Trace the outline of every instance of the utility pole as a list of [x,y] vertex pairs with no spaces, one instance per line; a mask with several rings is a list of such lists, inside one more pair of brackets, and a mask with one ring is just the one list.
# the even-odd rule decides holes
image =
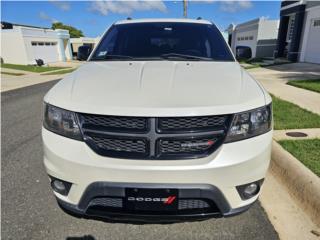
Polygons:
[[183,17],[186,18],[187,18],[187,4],[188,6],[187,0],[183,0]]

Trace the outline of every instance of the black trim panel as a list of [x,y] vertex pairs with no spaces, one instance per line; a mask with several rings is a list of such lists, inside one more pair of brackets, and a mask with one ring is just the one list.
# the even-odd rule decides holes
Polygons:
[[[187,137],[181,136],[173,138],[168,138],[162,137],[164,138],[159,138],[156,142],[156,150],[157,158],[162,159],[190,159],[199,158],[203,157],[208,156],[214,152],[216,150],[222,145],[225,138],[225,135],[200,135],[202,136],[194,137]],[[166,140],[170,141],[195,140],[205,139],[206,138],[211,138],[215,140],[212,146],[210,146],[207,150],[199,152],[187,153],[179,152],[181,153],[161,153],[161,141],[165,141]]]
[[[117,132],[142,134],[150,131],[150,119],[147,117],[129,117],[121,116],[105,115],[91,114],[77,113],[81,128],[89,130],[96,130],[110,132]],[[103,126],[102,122],[103,122],[104,118],[106,119],[110,118],[114,118],[113,122],[117,121],[126,120],[128,121],[133,120],[140,119],[140,121],[144,121],[144,128],[142,129],[138,128],[134,128],[134,125],[130,128],[125,126],[125,123],[123,127],[107,126]],[[92,118],[96,118],[96,122],[97,120],[98,122],[100,117],[100,124],[96,124],[88,123],[88,121],[93,121],[89,119]]]
[[281,8],[284,7],[288,6],[295,3],[298,3],[300,1],[292,1],[284,0],[286,1],[282,1],[281,4]]
[[[230,115],[212,115],[204,116],[184,117],[160,117],[156,118],[156,131],[157,133],[166,134],[173,134],[194,133],[204,133],[212,131],[227,130],[228,130],[229,127],[232,119],[232,115],[228,114]],[[197,119],[201,118],[205,118],[207,117],[211,118],[209,117],[225,118],[224,124],[220,126],[211,126],[201,127],[185,128],[173,129],[167,130],[169,129],[163,129],[161,123],[166,119],[170,119],[170,118],[178,120],[179,119],[183,119],[181,120],[188,119],[193,119],[191,118]]]
[[[148,139],[144,137],[136,137],[126,136],[126,137],[110,135],[98,133],[89,134],[87,133],[84,138],[85,141],[90,147],[93,151],[100,155],[105,156],[117,158],[126,158],[129,156],[133,159],[143,159],[148,157],[150,153],[150,143]],[[107,150],[101,147],[98,147],[94,140],[93,139],[94,137],[98,137],[102,138],[104,137],[110,139],[120,140],[127,141],[125,140],[132,141],[140,141],[144,142],[146,151],[143,153],[135,152],[131,152],[117,151]]]
[[284,16],[294,13],[300,12],[304,12],[305,10],[305,6],[304,4],[302,5],[298,5],[291,8],[290,8],[283,10],[280,11],[280,16]]
[[[155,184],[133,183],[122,183],[100,182],[96,182],[89,185],[85,191],[78,205],[74,205],[57,198],[58,203],[60,207],[69,213],[75,216],[89,218],[96,218],[131,221],[154,222],[172,222],[184,220],[197,220],[215,217],[227,217],[236,215],[248,210],[253,203],[240,208],[234,209],[231,208],[221,191],[214,186],[207,184]],[[164,189],[179,189],[179,198],[189,198],[208,199],[215,203],[220,212],[208,212],[189,214],[188,213],[182,214],[152,214],[123,212],[95,211],[88,211],[88,206],[91,200],[96,197],[100,196],[125,197],[126,188],[141,188]]]

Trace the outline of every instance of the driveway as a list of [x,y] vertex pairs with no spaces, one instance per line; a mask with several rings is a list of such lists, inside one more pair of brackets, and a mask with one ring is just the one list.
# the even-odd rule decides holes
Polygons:
[[294,80],[311,79],[320,78],[320,64],[302,63],[292,63],[290,64],[284,64],[267,67],[259,68],[254,68],[249,70],[250,73],[263,82],[272,81],[282,82],[286,82],[290,80]]
[[312,112],[316,113],[320,115],[320,94],[318,93],[303,89],[292,86],[285,84],[290,80],[320,79],[320,64],[298,63],[294,63],[290,64],[286,64],[261,68],[254,68],[247,71],[264,86],[268,92],[284,100],[294,103],[299,106]]
[[[27,71],[19,70],[8,68],[3,68],[2,66],[1,71],[5,72],[14,73],[21,73],[25,75],[17,76],[5,74],[1,74],[1,92],[9,91],[12,90],[29,86],[36,84],[48,82],[63,77],[63,74],[57,75],[45,75],[48,73],[59,72],[64,69],[55,70],[51,71],[43,72],[40,73]],[[58,62],[49,64],[50,67],[57,67],[76,68],[82,65],[85,62],[75,61],[69,61],[67,62]]]
[[31,73],[29,72],[25,75],[19,76],[15,76],[11,75],[1,74],[1,92],[4,92],[33,85],[51,81],[57,79],[57,75],[42,75],[38,73]]
[[45,93],[52,87],[55,81],[2,93],[2,175],[2,223],[1,230],[3,239],[85,239],[89,240],[110,239],[217,239],[264,239],[269,240],[278,239],[278,236],[258,201],[249,211],[233,218],[219,219],[214,219],[198,222],[167,224],[153,224],[139,225],[104,222],[92,220],[78,219],[65,214],[57,205],[49,186],[49,182],[42,163],[42,151],[40,130],[41,124],[42,99]]

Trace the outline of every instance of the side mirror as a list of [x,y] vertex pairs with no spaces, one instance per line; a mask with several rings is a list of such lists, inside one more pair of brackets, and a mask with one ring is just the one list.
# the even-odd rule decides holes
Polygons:
[[236,49],[236,56],[237,60],[249,59],[252,58],[252,52],[250,47],[242,46],[238,46]]
[[81,46],[78,48],[77,59],[81,61],[86,61],[88,58],[92,50],[91,46],[84,45],[82,46]]

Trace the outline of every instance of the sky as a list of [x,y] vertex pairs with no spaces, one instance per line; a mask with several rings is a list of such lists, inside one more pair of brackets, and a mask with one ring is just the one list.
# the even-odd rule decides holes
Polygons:
[[[101,35],[110,25],[116,21],[130,17],[135,19],[140,18],[181,18],[183,14],[183,5],[182,1],[165,1],[143,0],[119,1],[57,1],[51,0],[49,1],[1,1],[1,21],[44,27],[50,27],[53,22],[61,22],[67,25],[73,26],[83,31],[84,35],[88,37],[96,37]],[[238,24],[250,20],[260,17],[265,17],[271,19],[279,19],[280,1],[227,1],[207,0],[205,1],[188,1],[188,18],[195,18],[200,17],[214,22],[221,30],[225,30],[230,23]]]

